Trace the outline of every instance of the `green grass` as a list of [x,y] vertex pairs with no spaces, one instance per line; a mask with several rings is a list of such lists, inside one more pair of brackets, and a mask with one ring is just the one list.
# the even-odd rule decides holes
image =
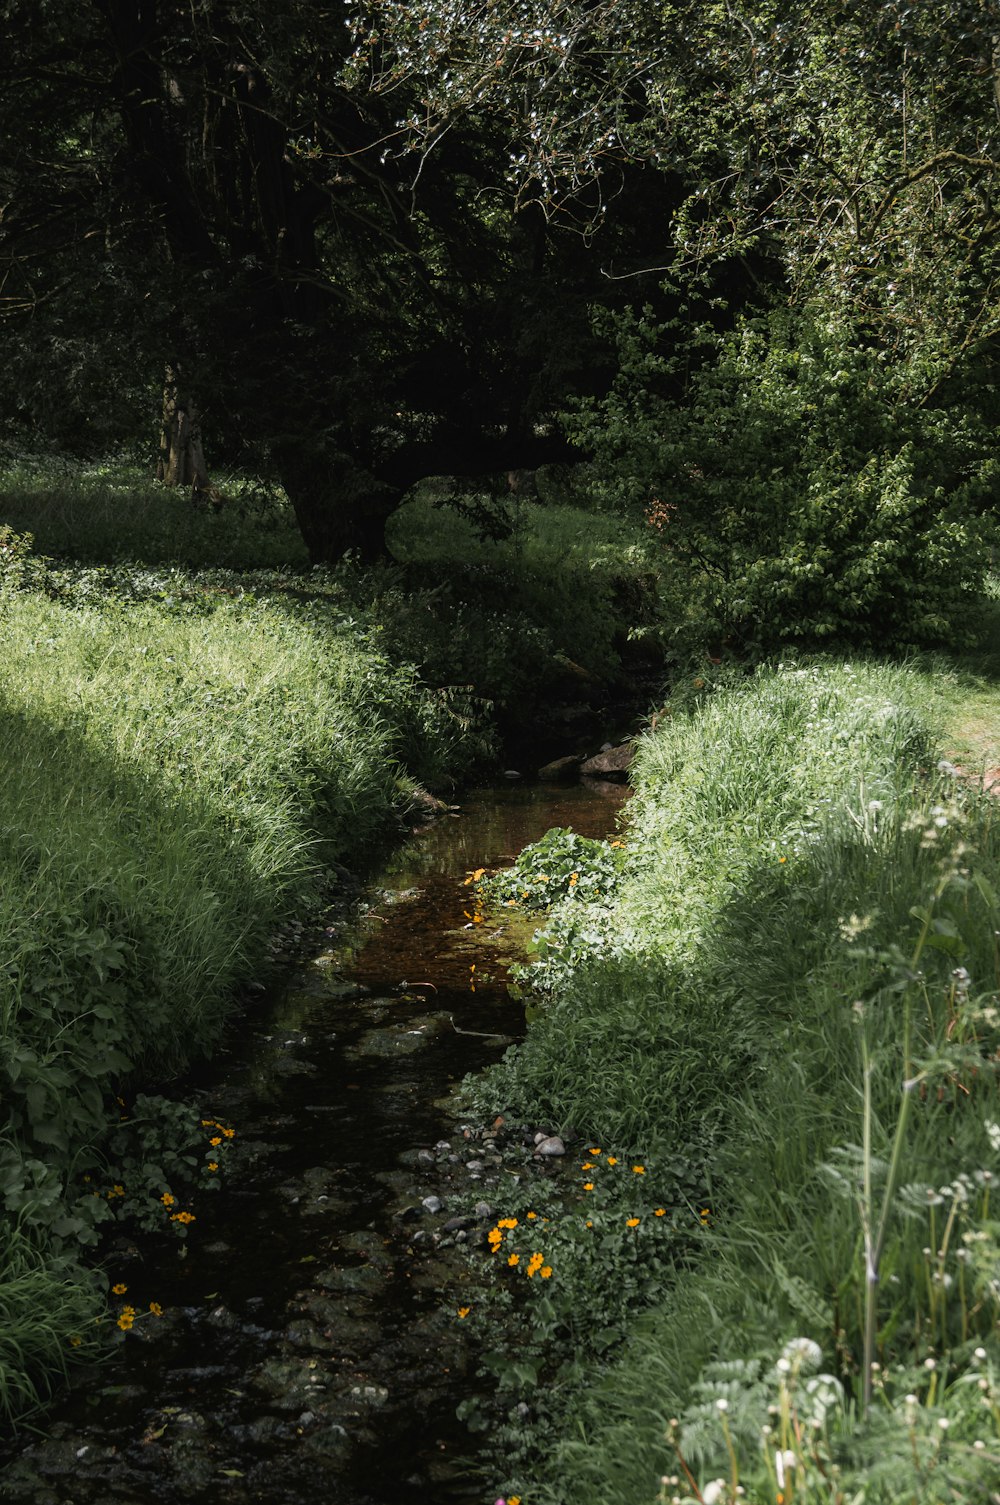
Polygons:
[[[480,1108],[575,1127],[621,1158],[699,1166],[713,1211],[707,1245],[656,1279],[620,1359],[612,1364],[574,1327],[575,1356],[560,1347],[558,1327],[539,1361],[540,1385],[551,1386],[560,1361],[590,1369],[564,1407],[545,1394],[534,1456],[525,1450],[525,1429],[501,1428],[512,1492],[551,1505],[594,1495],[613,1505],[657,1500],[662,1476],[679,1480],[661,1498],[695,1498],[683,1467],[703,1484],[721,1477],[727,1502],[737,1477],[751,1501],[773,1501],[766,1404],[808,1420],[807,1378],[774,1371],[784,1344],[801,1336],[815,1343],[840,1398],[817,1431],[799,1499],[833,1501],[819,1467],[838,1467],[848,1497],[874,1501],[950,1498],[948,1479],[977,1496],[1000,1452],[994,1417],[967,1403],[980,1363],[1000,1365],[994,1330],[999,1306],[987,1274],[998,1254],[983,1175],[996,1162],[986,1121],[997,1116],[993,1058],[998,1036],[1000,836],[995,803],[935,768],[954,689],[926,668],[831,662],[761,669],[748,681],[709,688],[642,743],[626,833],[631,858],[612,923],[574,955],[579,933],[569,929],[557,987],[523,1045],[476,1090]],[[875,1351],[890,1377],[869,1420],[861,1417],[866,1319],[859,1188],[865,1163],[872,1169],[869,1216],[888,1206]],[[606,1247],[606,1295],[592,1276],[577,1292],[571,1258],[561,1272],[598,1332],[627,1270],[620,1238]],[[900,1175],[886,1186],[887,1165],[905,1096]],[[944,1419],[955,1451],[947,1472],[933,1473]],[[864,1154],[864,1060],[870,1060],[870,1149]],[[531,1353],[530,1329],[512,1348],[522,1361]],[[924,1087],[901,1095],[903,1077],[917,1075]]]
[[242,569],[257,567],[306,568],[308,557],[284,493],[236,476],[219,476],[217,486],[225,500],[219,508],[194,503],[186,490],[168,489],[152,480],[149,467],[123,457],[88,465],[47,455],[17,458],[0,468],[0,521],[20,533],[32,533],[38,552],[95,565],[129,560],[150,565],[177,564],[192,568],[212,566]]
[[[0,1408],[17,1417],[53,1366],[53,1332],[60,1332],[59,1369],[80,1321],[76,1306],[59,1290],[91,1289],[73,1258],[95,1241],[105,1206],[80,1180],[85,1172],[99,1175],[106,1129],[119,1121],[116,1093],[175,1073],[218,1044],[242,983],[268,973],[275,928],[315,903],[324,867],[342,859],[355,865],[391,834],[420,782],[453,779],[468,755],[460,722],[409,667],[392,665],[377,649],[377,629],[333,603],[274,599],[177,575],[42,571],[39,589],[0,588],[0,762],[0,1202],[34,1261],[28,1281],[8,1249],[0,1289],[11,1337],[0,1363]],[[35,567],[21,557],[22,585]]]

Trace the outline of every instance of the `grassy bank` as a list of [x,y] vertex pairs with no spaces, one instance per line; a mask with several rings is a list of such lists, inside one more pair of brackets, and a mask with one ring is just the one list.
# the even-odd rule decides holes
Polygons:
[[[854,661],[762,668],[747,682],[702,684],[641,744],[625,832],[628,862],[612,896],[581,904],[588,858],[579,852],[539,948],[539,1013],[526,1042],[476,1090],[480,1110],[577,1128],[586,1148],[558,1199],[535,1185],[511,1208],[518,1225],[499,1234],[480,1321],[525,1301],[532,1319],[494,1329],[492,1365],[507,1401],[527,1404],[496,1429],[511,1488],[529,1505],[593,1496],[622,1505],[654,1500],[885,1501],[981,1498],[1000,1471],[996,1268],[999,1250],[989,1200],[1000,1142],[996,1096],[1000,844],[995,803],[939,765],[946,711],[956,745],[961,676]],[[551,1218],[543,1233],[549,1280],[526,1282],[502,1262],[530,1214]],[[528,855],[515,871],[538,874]]]
[[[446,789],[471,756],[461,724],[409,667],[392,664],[378,648],[376,627],[342,611],[203,584],[183,577],[45,570],[8,534],[0,612],[4,651],[0,665],[0,956],[0,1195],[7,1218],[2,1304],[5,1336],[0,1346],[0,1408],[15,1417],[45,1393],[66,1363],[101,1350],[103,1286],[78,1260],[111,1216],[183,1235],[194,1188],[211,1184],[196,1118],[172,1104],[133,1098],[142,1082],[170,1077],[217,1045],[242,985],[266,973],[276,927],[314,904],[327,866],[349,858],[352,864],[392,832],[420,784]],[[127,1097],[131,1139],[119,1127],[122,1093]]]

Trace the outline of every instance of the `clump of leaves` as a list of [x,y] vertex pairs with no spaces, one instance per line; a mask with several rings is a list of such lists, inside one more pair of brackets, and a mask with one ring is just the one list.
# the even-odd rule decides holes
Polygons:
[[536,910],[547,908],[561,901],[610,903],[625,867],[626,852],[624,844],[582,837],[569,828],[555,827],[520,853],[513,866],[499,872],[482,882],[480,891],[487,902]]

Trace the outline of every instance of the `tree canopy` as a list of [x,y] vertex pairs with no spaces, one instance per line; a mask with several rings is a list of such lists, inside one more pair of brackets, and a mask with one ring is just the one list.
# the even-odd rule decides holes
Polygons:
[[597,452],[603,435],[578,423],[572,449],[560,415],[621,385],[621,319],[642,317],[657,330],[661,393],[678,402],[706,359],[705,328],[720,334],[754,311],[807,311],[811,328],[831,320],[890,373],[879,404],[936,412],[960,402],[980,426],[992,423],[999,314],[997,4],[851,6],[822,0],[808,11],[765,0],[644,4],[639,0],[368,1],[340,8],[294,0],[231,7],[218,0],[8,0],[6,86],[0,106],[7,149],[0,170],[0,303],[13,356],[3,377],[6,410],[36,432],[79,450],[151,424],[168,364],[204,411],[217,451],[275,473],[286,486],[314,559],[380,551],[386,517],[421,476],[496,473]]

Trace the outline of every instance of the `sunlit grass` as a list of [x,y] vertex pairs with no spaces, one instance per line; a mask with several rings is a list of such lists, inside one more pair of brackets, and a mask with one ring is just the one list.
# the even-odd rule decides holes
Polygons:
[[[640,749],[628,819],[629,866],[602,957],[590,958],[546,1002],[524,1045],[477,1090],[481,1107],[579,1127],[600,1142],[685,1155],[702,1164],[712,1190],[713,1224],[701,1256],[674,1278],[669,1274],[617,1363],[590,1359],[591,1379],[556,1426],[550,1418],[525,1474],[524,1437],[505,1432],[514,1480],[548,1505],[597,1494],[614,1505],[657,1499],[660,1478],[678,1475],[662,1498],[695,1498],[679,1461],[682,1455],[702,1484],[722,1478],[714,1498],[728,1501],[736,1477],[752,1502],[769,1501],[760,1453],[775,1359],[791,1338],[809,1338],[844,1399],[830,1433],[846,1481],[877,1477],[880,1503],[913,1498],[913,1459],[940,1442],[950,1421],[965,1450],[953,1465],[973,1489],[1000,1443],[964,1406],[973,1346],[995,1360],[995,1300],[962,1269],[963,1236],[991,1240],[987,1182],[996,1155],[986,1120],[997,1116],[990,1058],[1000,977],[995,942],[1000,845],[995,805],[936,766],[954,702],[942,690],[942,669],[830,662],[762,669],[742,684],[705,686],[700,700],[668,717]],[[886,1374],[870,1424],[861,1424],[867,1315],[858,1188],[865,1163],[873,1169],[872,1205],[878,1211],[907,1069],[901,1022],[909,1015],[927,1080],[901,1127],[899,1171],[890,1189],[874,1350]],[[943,1227],[962,1176],[971,1187],[938,1277],[925,1254],[949,1243]],[[597,1321],[605,1303],[595,1289],[591,1312]],[[931,936],[914,971],[921,931]],[[870,1114],[862,1089],[870,1062]],[[984,1464],[971,1445],[986,1436]]]

